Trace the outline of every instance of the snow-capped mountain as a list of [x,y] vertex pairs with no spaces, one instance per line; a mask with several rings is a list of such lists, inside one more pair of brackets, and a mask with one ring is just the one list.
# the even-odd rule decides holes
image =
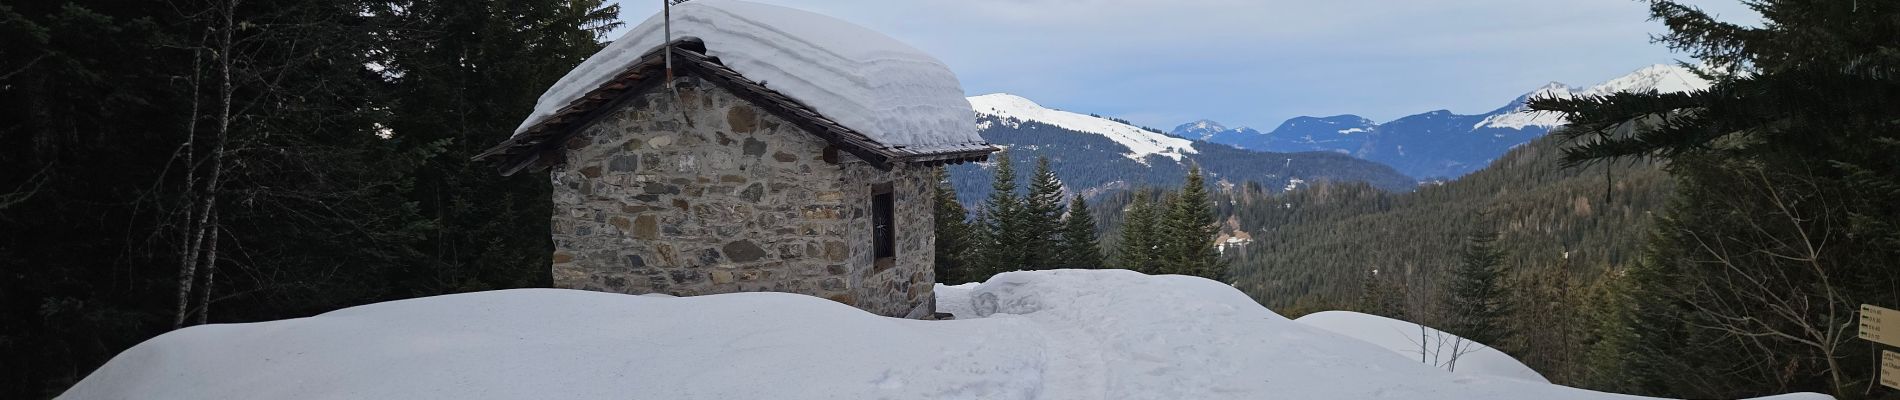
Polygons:
[[[1099,134],[1127,148],[1126,157],[1144,163],[1148,155],[1158,155],[1179,161],[1184,154],[1196,153],[1192,141],[1140,128],[1129,124],[1094,116],[1047,108],[1023,97],[1004,93],[996,93],[968,98],[979,119],[979,131],[987,130],[990,124],[1001,124],[1019,128],[1021,121],[1033,121],[1069,130]],[[990,115],[993,119],[982,119]]]
[[1684,67],[1670,65],[1653,65],[1588,88],[1573,88],[1557,82],[1552,82],[1515,100],[1507,113],[1494,113],[1473,128],[1491,127],[1520,129],[1527,126],[1536,126],[1552,128],[1566,124],[1561,115],[1532,111],[1524,105],[1529,99],[1544,98],[1570,98],[1582,96],[1600,96],[1623,92],[1634,93],[1672,93],[1708,89],[1712,84]]
[[1246,140],[1248,138],[1260,135],[1258,131],[1248,127],[1229,128],[1214,121],[1204,119],[1197,121],[1180,125],[1173,129],[1170,134],[1177,137],[1220,143]]
[[[1170,187],[1179,185],[1189,165],[1200,165],[1210,181],[1253,182],[1272,188],[1286,187],[1290,182],[1337,181],[1361,181],[1392,190],[1407,190],[1416,184],[1414,180],[1384,165],[1339,154],[1318,152],[1292,153],[1250,151],[1218,143],[1177,137],[1112,118],[1046,108],[1024,97],[1007,94],[990,94],[969,98],[978,123],[979,133],[986,141],[1006,147],[1011,160],[1018,163],[1017,171],[1026,179],[1039,155],[1049,157],[1055,173],[1072,193],[1098,193],[1104,190],[1148,186]],[[991,164],[965,164],[949,168],[951,180],[962,200],[972,204],[988,194]],[[1210,121],[1203,129],[1214,135],[1262,136],[1255,130],[1229,130]]]
[[[1706,89],[1711,84],[1686,68],[1672,65],[1653,65],[1587,88],[1579,88],[1553,82],[1525,93],[1504,106],[1482,114],[1468,115],[1439,110],[1403,117],[1381,124],[1352,115],[1291,118],[1269,133],[1257,135],[1211,135],[1209,141],[1254,150],[1284,152],[1309,151],[1330,151],[1384,163],[1418,179],[1455,178],[1482,168],[1511,148],[1534,139],[1566,123],[1559,114],[1530,111],[1525,104],[1533,98],[1597,96],[1621,92],[1677,92]],[[1185,132],[1177,127],[1177,136]]]

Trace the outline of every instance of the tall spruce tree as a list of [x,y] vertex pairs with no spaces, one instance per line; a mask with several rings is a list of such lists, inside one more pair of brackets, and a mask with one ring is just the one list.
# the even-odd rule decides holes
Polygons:
[[1026,252],[1024,262],[1025,269],[1046,269],[1055,266],[1058,261],[1058,253],[1046,250],[1054,248],[1060,238],[1061,218],[1063,210],[1062,184],[1050,167],[1050,160],[1045,156],[1039,156],[1035,170],[1023,201],[1022,224],[1024,247],[1031,250]]
[[981,220],[982,247],[979,251],[982,265],[976,268],[977,275],[970,277],[975,281],[985,280],[997,273],[1023,269],[1027,251],[1023,222],[1024,206],[1022,198],[1017,195],[1016,177],[1008,151],[1003,151],[993,155],[996,160],[993,171],[991,192],[984,204]]
[[1191,166],[1181,189],[1166,206],[1161,223],[1163,234],[1163,264],[1167,273],[1198,276],[1218,280],[1225,280],[1225,272],[1213,243],[1214,237],[1218,232],[1212,204],[1199,166]]
[[479,2],[418,1],[391,12],[414,35],[389,43],[387,68],[402,74],[395,77],[400,97],[389,125],[398,146],[443,145],[447,151],[431,159],[408,195],[430,220],[431,231],[424,234],[423,253],[413,275],[400,277],[402,286],[419,294],[549,285],[549,214],[552,210],[549,180],[537,174],[498,175],[494,166],[468,159],[511,135],[523,112],[533,108],[540,92],[564,75],[573,66],[600,49],[599,38],[616,26],[617,7],[594,0]]
[[1467,339],[1493,346],[1502,346],[1507,335],[1504,323],[1509,313],[1507,308],[1508,297],[1501,278],[1503,253],[1494,247],[1498,235],[1493,232],[1475,232],[1467,236],[1466,242],[1460,253],[1460,263],[1449,275],[1445,303],[1447,307],[1449,325],[1446,330],[1451,333]]
[[1158,269],[1160,258],[1158,253],[1160,248],[1158,230],[1156,225],[1159,220],[1158,211],[1151,194],[1144,190],[1139,190],[1134,193],[1133,200],[1125,211],[1117,245],[1116,263],[1119,268],[1146,273],[1164,273]]
[[546,285],[548,247],[545,178],[500,179],[491,168],[465,166],[474,152],[507,136],[546,86],[597,48],[598,32],[614,15],[597,1],[529,0],[502,2],[381,1],[325,2],[282,0],[151,2],[56,0],[0,4],[0,145],[11,150],[0,162],[0,258],[0,339],[0,398],[37,398],[54,396],[121,350],[180,325],[294,318],[372,302],[466,290]]
[[935,226],[934,261],[936,281],[949,284],[957,284],[975,281],[973,267],[968,258],[971,252],[972,228],[968,222],[968,213],[958,201],[953,187],[950,183],[946,172],[940,168],[933,173],[936,187],[934,195],[934,220]]
[[1096,269],[1104,267],[1099,242],[1096,236],[1096,224],[1082,195],[1075,195],[1069,203],[1067,214],[1063,217],[1059,240],[1056,246],[1057,260],[1056,266],[1063,268],[1084,269]]
[[1620,353],[1632,356],[1629,387],[1611,389],[1677,397],[1747,397],[1792,390],[1827,392],[1844,399],[1861,396],[1875,359],[1853,343],[1852,326],[1859,303],[1900,307],[1900,277],[1890,262],[1900,254],[1900,142],[1900,64],[1900,3],[1879,1],[1767,0],[1747,3],[1765,18],[1764,23],[1745,25],[1722,21],[1692,6],[1665,0],[1650,1],[1651,15],[1670,29],[1656,41],[1700,59],[1715,84],[1710,90],[1681,93],[1630,93],[1532,101],[1532,109],[1562,113],[1571,124],[1557,133],[1571,141],[1564,160],[1572,165],[1651,159],[1666,160],[1677,183],[1673,201],[1660,215],[1661,228],[1650,240],[1643,266],[1631,271],[1627,306],[1639,332]]

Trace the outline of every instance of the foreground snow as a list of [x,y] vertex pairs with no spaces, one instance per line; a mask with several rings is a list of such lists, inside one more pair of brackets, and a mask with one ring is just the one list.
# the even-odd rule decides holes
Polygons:
[[1069,271],[1009,272],[980,285],[939,286],[941,306],[964,320],[920,321],[879,317],[823,299],[792,294],[752,293],[678,298],[650,297],[548,289],[499,291],[397,301],[352,308],[308,318],[261,323],[199,326],[163,335],[124,352],[62,396],[66,398],[306,399],[311,398],[493,399],[532,398],[699,399],[755,398],[1146,399],[1268,398],[1587,399],[1632,398],[1507,378],[1453,374],[1393,355],[1391,351],[1280,317],[1228,286],[1201,278],[1143,275],[1129,271]]
[[1488,375],[1548,383],[1546,378],[1521,362],[1506,354],[1491,347],[1414,323],[1373,315],[1347,311],[1325,311],[1300,317],[1295,321],[1370,343],[1394,352],[1413,362],[1428,362],[1462,374]]

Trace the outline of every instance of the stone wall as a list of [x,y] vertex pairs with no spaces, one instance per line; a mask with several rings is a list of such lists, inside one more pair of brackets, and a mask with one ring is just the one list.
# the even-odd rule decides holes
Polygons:
[[[901,168],[883,172],[842,152],[838,165],[822,160],[826,142],[711,84],[689,77],[678,78],[679,98],[664,90],[653,90],[629,101],[576,134],[567,144],[564,164],[554,167],[553,276],[555,287],[626,293],[662,293],[680,296],[755,291],[803,293],[830,299],[883,315],[920,317],[932,309],[933,220],[928,168]],[[893,267],[879,270],[872,259],[870,202],[872,185],[887,182],[893,184],[898,256]]]
[[845,181],[864,182],[881,179],[892,184],[896,256],[892,267],[881,270],[875,268],[871,202],[872,188],[869,184],[849,185],[845,190],[856,193],[849,196],[864,199],[854,204],[850,222],[847,227],[847,237],[860,238],[848,241],[851,246],[851,265],[863,265],[852,276],[853,295],[861,308],[883,315],[923,318],[934,311],[934,203],[930,170],[920,168],[906,168],[885,172],[869,167],[848,169]]

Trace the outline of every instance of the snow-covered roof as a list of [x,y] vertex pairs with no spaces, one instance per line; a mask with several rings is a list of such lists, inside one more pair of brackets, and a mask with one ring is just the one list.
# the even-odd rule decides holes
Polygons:
[[[671,12],[672,39],[701,42],[709,62],[735,72],[753,86],[785,97],[827,121],[867,138],[873,145],[897,155],[987,151],[991,149],[977,133],[974,119],[956,76],[939,59],[875,31],[823,15],[783,7],[732,0],[701,0],[675,5]],[[657,52],[667,41],[664,16],[654,15],[569,72],[539,98],[533,113],[517,128],[511,142],[554,122],[591,95],[627,77],[630,70],[663,53]],[[676,70],[683,61],[675,59]]]

